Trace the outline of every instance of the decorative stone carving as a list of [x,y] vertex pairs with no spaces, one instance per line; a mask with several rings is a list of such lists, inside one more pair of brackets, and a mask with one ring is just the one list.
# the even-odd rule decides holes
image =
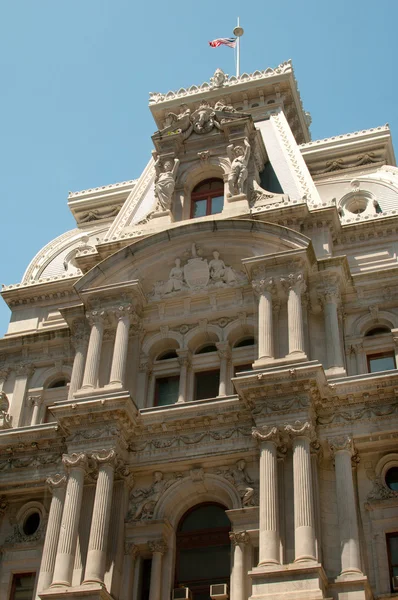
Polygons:
[[210,81],[212,85],[212,87],[218,88],[223,86],[228,80],[229,76],[223,72],[223,70],[219,68],[217,68],[214,74],[210,79]]
[[155,185],[155,196],[158,202],[154,212],[170,210],[175,185],[176,177],[180,161],[179,159],[174,159],[172,160],[168,158],[163,160],[158,156],[155,161],[155,170],[156,174]]
[[94,461],[99,465],[107,463],[110,463],[115,464],[116,462],[116,457],[117,459],[116,453],[114,449],[104,449],[97,452],[92,453],[91,456]]
[[0,497],[0,517],[4,515],[8,509],[9,503],[6,497],[4,495]]
[[241,273],[236,272],[233,268],[225,264],[217,250],[213,250],[213,258],[209,261],[201,256],[202,252],[197,248],[196,244],[192,244],[190,257],[183,267],[181,258],[177,257],[175,260],[175,266],[170,270],[168,281],[158,281],[154,286],[152,294],[152,298],[156,300],[161,298],[183,290],[189,290],[194,291],[203,289],[207,287],[221,287],[237,285],[245,281],[245,276]]
[[130,542],[126,541],[124,545],[124,554],[130,556],[134,559],[140,554],[138,546],[132,542]]
[[252,287],[254,291],[257,295],[263,294],[265,291],[274,294],[276,291],[275,279],[271,277],[264,279],[258,279],[252,280]]
[[46,484],[48,488],[52,491],[55,488],[59,488],[65,486],[67,482],[67,478],[66,475],[56,474],[53,476],[51,476],[46,479]]
[[367,497],[368,502],[380,501],[393,499],[398,500],[398,491],[395,491],[389,488],[382,479],[381,477],[376,477],[373,483],[373,488],[369,493]]
[[8,414],[9,408],[9,403],[7,395],[2,391],[0,391],[0,430],[7,429],[11,428],[12,417]]
[[76,467],[80,467],[87,471],[88,467],[88,459],[86,453],[73,453],[69,455],[65,454],[62,457],[62,461],[66,469],[71,469]]
[[165,480],[162,471],[155,471],[153,474],[153,484],[148,488],[140,488],[132,492],[130,496],[130,503],[131,509],[129,513],[130,520],[148,520],[152,518],[157,503],[162,495],[174,481],[174,478]]
[[280,441],[280,435],[277,427],[265,425],[258,427],[253,427],[252,432],[253,438],[257,439],[262,442],[268,441],[273,442],[278,445]]
[[294,274],[292,273],[288,275],[281,277],[280,281],[282,285],[286,290],[293,289],[302,294],[306,291],[306,285],[303,273],[298,273]]
[[152,553],[156,553],[165,554],[168,548],[166,542],[163,540],[154,540],[156,541],[152,541],[148,542],[148,546],[150,550]]
[[229,191],[228,196],[230,197],[241,194],[243,193],[244,185],[248,175],[248,163],[249,161],[251,148],[249,143],[246,138],[244,141],[244,148],[240,145],[235,146],[232,144],[227,147],[227,153],[231,163],[231,169],[228,178]]
[[293,425],[287,424],[284,429],[287,434],[292,438],[299,437],[304,437],[310,439],[312,442],[315,438],[315,431],[313,425],[309,422],[294,421],[296,422]]
[[238,545],[245,545],[249,543],[250,541],[250,537],[247,531],[243,531],[239,532],[231,532],[229,533],[229,537],[232,542],[235,546]]
[[171,123],[158,132],[163,135],[173,133],[178,134],[187,132],[187,138],[192,131],[191,116],[191,111],[186,104],[181,104],[180,111],[178,115],[172,112],[168,112],[167,116],[170,122]]
[[219,472],[235,486],[242,500],[242,507],[253,506],[254,504],[253,498],[254,494],[254,488],[250,486],[254,483],[247,472],[245,459],[242,459],[236,462],[235,468]]

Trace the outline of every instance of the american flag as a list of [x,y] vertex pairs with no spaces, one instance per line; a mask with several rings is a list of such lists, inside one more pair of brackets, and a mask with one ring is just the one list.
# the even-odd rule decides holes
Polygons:
[[236,42],[237,38],[218,38],[212,41],[209,41],[209,45],[214,48],[218,47],[222,45],[225,45],[229,47],[234,48],[236,47]]

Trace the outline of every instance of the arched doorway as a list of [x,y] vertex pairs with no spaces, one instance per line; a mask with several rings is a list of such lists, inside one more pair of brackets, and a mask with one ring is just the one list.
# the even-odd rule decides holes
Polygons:
[[209,600],[209,588],[211,584],[220,583],[229,583],[230,575],[230,542],[229,538],[230,522],[225,512],[226,508],[219,504],[213,503],[206,503],[192,507],[181,519],[176,534],[176,558],[175,587],[183,585],[191,590],[194,600]]

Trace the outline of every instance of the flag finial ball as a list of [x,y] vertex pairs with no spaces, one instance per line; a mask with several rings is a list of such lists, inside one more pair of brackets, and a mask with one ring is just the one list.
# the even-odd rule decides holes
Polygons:
[[241,37],[243,35],[244,31],[242,27],[238,26],[234,28],[233,33],[236,37]]

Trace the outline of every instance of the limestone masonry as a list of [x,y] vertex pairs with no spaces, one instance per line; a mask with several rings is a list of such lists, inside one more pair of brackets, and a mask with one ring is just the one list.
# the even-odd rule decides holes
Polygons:
[[290,60],[276,68],[232,78],[218,69],[208,83],[168,93],[151,93],[149,105],[155,122],[152,157],[138,179],[68,194],[68,203],[77,227],[52,241],[34,257],[20,283],[3,287],[2,296],[13,312],[8,330],[0,344],[0,600],[165,600],[174,599],[213,600],[363,600],[398,597],[398,173],[388,125],[312,142],[309,134],[310,115],[304,111]]

